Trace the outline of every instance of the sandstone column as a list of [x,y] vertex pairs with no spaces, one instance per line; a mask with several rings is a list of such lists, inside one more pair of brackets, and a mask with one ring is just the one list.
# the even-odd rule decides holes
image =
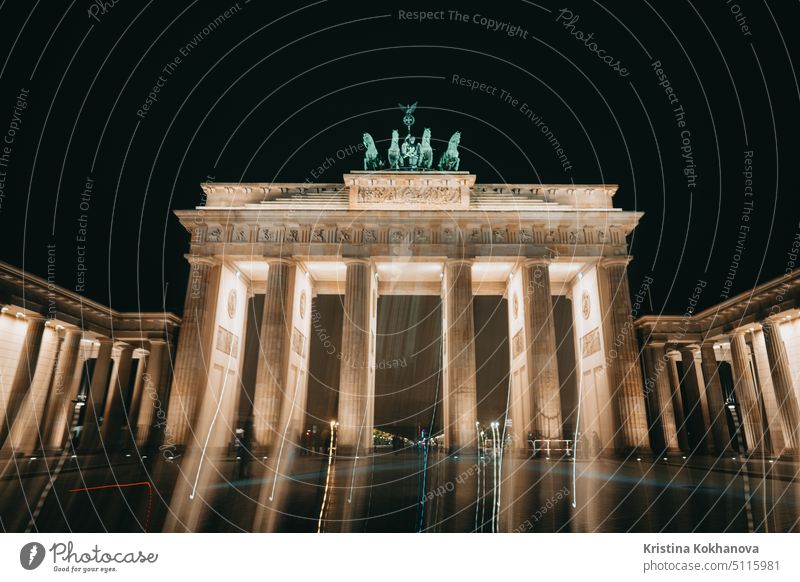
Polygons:
[[[274,369],[267,367],[260,369],[269,373],[268,383],[260,385],[256,397],[256,421],[261,431],[269,429],[266,437],[271,444],[268,459],[265,464],[252,531],[276,531],[283,515],[288,509],[293,492],[292,476],[298,469],[298,453],[302,455],[302,434],[307,410],[309,337],[312,317],[308,299],[313,291],[312,280],[301,264],[283,261],[271,264],[269,272],[276,277],[270,280],[277,296],[283,298],[283,302],[266,296],[262,326],[262,340],[270,357],[275,360]],[[270,416],[269,425],[259,420],[265,414],[259,412],[259,408]],[[270,364],[261,351],[261,365]]]
[[257,366],[253,410],[255,443],[263,447],[271,446],[275,442],[279,429],[279,417],[283,395],[293,387],[286,386],[291,333],[291,312],[290,307],[292,299],[294,268],[288,259],[268,259],[268,270],[262,321],[259,337],[260,347],[260,355]]
[[713,342],[706,342],[701,345],[701,354],[702,370],[705,383],[705,390],[709,411],[710,420],[715,452],[719,454],[725,454],[730,448],[730,435],[727,422],[726,405],[719,374],[719,365],[716,359]]
[[542,258],[527,259],[522,268],[525,302],[525,326],[527,338],[528,366],[528,378],[532,400],[533,423],[536,439],[562,439],[562,422],[557,355],[549,272],[550,259]]
[[789,455],[795,456],[800,450],[800,411],[795,393],[787,351],[781,334],[780,321],[773,319],[768,319],[762,323],[763,334],[767,350],[773,385],[778,402],[778,407],[783,427],[783,433]]
[[6,408],[0,418],[0,448],[4,445],[30,389],[35,372],[44,331],[45,318],[37,315],[27,315],[27,325],[21,351],[9,392]]
[[86,409],[84,414],[83,425],[79,440],[79,449],[91,451],[99,447],[99,418],[103,412],[103,406],[106,398],[109,382],[109,374],[113,364],[112,357],[113,341],[109,338],[98,338],[99,347],[87,397],[84,405]]
[[370,397],[370,375],[375,372],[370,366],[371,315],[370,310],[373,271],[369,261],[361,259],[346,259],[346,282],[344,300],[344,313],[342,337],[338,414],[338,449],[346,453],[355,449],[368,450],[372,449],[373,435],[374,398]]
[[47,450],[57,450],[63,447],[74,408],[73,397],[71,390],[78,360],[82,330],[73,328],[64,329],[64,336],[59,352],[47,406],[46,412],[43,416],[40,432],[42,436],[42,449]]
[[734,378],[734,389],[740,406],[741,416],[740,421],[743,427],[747,443],[747,451],[751,453],[762,452],[764,445],[764,436],[760,405],[758,398],[750,364],[750,356],[743,332],[735,332],[730,339]]
[[199,400],[207,384],[208,376],[208,366],[213,339],[217,297],[220,283],[221,267],[218,260],[207,257],[190,257],[188,259],[191,266],[176,356],[173,385],[170,395],[166,433],[170,435],[170,440],[179,445],[185,445],[192,431],[192,425],[197,414]]
[[131,418],[136,418],[136,442],[138,447],[143,447],[147,444],[157,411],[157,405],[160,401],[160,392],[162,372],[166,366],[167,350],[167,343],[162,340],[149,340],[149,354],[146,361],[146,367],[142,379],[142,389],[139,397],[138,412],[136,416]]
[[679,445],[682,450],[688,452],[690,451],[686,422],[683,405],[683,400],[680,383],[680,378],[677,368],[677,360],[681,355],[676,351],[672,350],[667,353],[668,361],[668,373],[672,395],[672,401],[675,417],[676,427]]
[[134,356],[138,354],[138,358],[134,358],[131,364],[136,366],[136,373],[133,380],[133,384],[130,388],[130,403],[128,408],[125,412],[125,420],[123,430],[123,443],[125,448],[134,447],[136,440],[136,433],[138,429],[139,410],[141,405],[144,387],[144,380],[149,358],[149,352],[141,347],[134,351]]
[[645,385],[652,395],[652,401],[655,405],[654,412],[658,415],[663,441],[666,451],[675,452],[680,450],[673,406],[672,393],[668,368],[671,364],[671,360],[667,354],[664,345],[655,345],[651,344],[644,348],[646,366],[648,376]]
[[444,428],[450,450],[455,453],[475,454],[477,445],[476,431],[477,409],[475,343],[471,270],[472,260],[451,259],[446,262],[444,278],[445,290],[443,311],[446,311],[446,328],[442,329],[447,343],[446,358],[447,373],[443,393],[445,404]]
[[641,370],[631,314],[631,301],[626,269],[631,257],[603,258],[598,267],[598,278],[603,322],[605,357],[612,393],[612,397],[616,399],[620,426],[619,444],[624,451],[644,450],[648,449],[648,430]]
[[40,436],[39,427],[45,411],[58,355],[62,341],[61,334],[50,326],[50,322],[46,322],[41,341],[30,386],[15,419],[9,435],[5,443],[4,448],[20,455],[33,454],[40,446]]
[[527,438],[528,434],[533,432],[533,415],[531,409],[532,400],[527,380],[528,356],[525,325],[524,284],[522,280],[522,265],[509,281],[506,287],[506,292],[508,299],[508,327],[510,388],[509,403],[509,417],[512,423],[510,430],[513,436],[512,443],[517,452],[525,454],[528,448]]
[[125,414],[123,407],[130,390],[130,373],[132,365],[133,346],[121,342],[118,346],[119,354],[115,364],[106,399],[103,416],[103,422],[101,426],[101,439],[106,450],[110,451],[116,448],[120,440]]
[[713,437],[710,427],[710,419],[707,400],[705,394],[704,383],[698,360],[699,350],[697,345],[683,346],[679,349],[682,359],[684,374],[684,379],[691,412],[694,418],[698,419],[695,428],[701,432],[697,436],[697,445],[701,450],[710,451],[714,449]]
[[44,405],[38,418],[38,423],[34,418],[31,426],[35,426],[35,448],[43,452],[47,449],[46,444],[46,432],[48,428],[49,417],[52,415],[51,411],[57,398],[56,389],[58,368],[67,335],[59,332],[59,327],[55,328],[57,344],[55,355],[52,364],[52,372],[48,381],[44,401]]
[[162,446],[171,442],[171,433],[166,432],[167,425],[168,404],[171,400],[172,379],[174,374],[174,364],[177,351],[176,346],[168,342],[165,348],[160,378],[152,377],[152,381],[155,385],[156,393],[156,399],[153,403],[155,417],[148,427],[149,435],[143,446],[152,448]]

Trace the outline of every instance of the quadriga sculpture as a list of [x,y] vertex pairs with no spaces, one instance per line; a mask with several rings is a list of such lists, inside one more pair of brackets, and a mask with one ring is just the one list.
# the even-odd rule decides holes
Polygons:
[[441,156],[438,166],[439,170],[448,171],[458,171],[459,165],[459,159],[458,146],[460,142],[461,133],[457,130],[452,136],[449,141],[447,149]]

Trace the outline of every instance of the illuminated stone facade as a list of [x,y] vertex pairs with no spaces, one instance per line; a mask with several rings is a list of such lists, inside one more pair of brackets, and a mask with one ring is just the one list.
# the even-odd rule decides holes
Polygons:
[[67,450],[93,452],[102,449],[109,453],[134,449],[134,444],[145,450],[160,443],[163,435],[158,426],[165,427],[171,360],[180,319],[169,313],[121,313],[0,262],[0,420],[0,456],[47,455]]
[[188,258],[192,266],[171,401],[169,431],[200,465],[205,447],[220,447],[230,438],[230,427],[217,421],[235,408],[242,371],[248,296],[265,295],[253,403],[255,447],[262,447],[277,459],[283,443],[301,433],[307,394],[311,298],[317,294],[342,294],[345,311],[337,419],[339,451],[368,451],[372,443],[375,385],[376,303],[380,294],[441,296],[443,327],[443,418],[445,447],[454,452],[476,452],[476,416],[475,333],[471,302],[476,294],[507,297],[511,377],[508,429],[514,447],[523,450],[530,435],[540,439],[573,439],[574,434],[564,434],[552,299],[563,296],[571,304],[577,369],[582,397],[580,433],[596,434],[604,450],[647,450],[648,430],[636,337],[633,332],[626,266],[629,260],[626,239],[642,215],[613,208],[614,185],[477,184],[468,172],[352,172],[339,184],[203,184],[205,206],[175,213],[192,237]]
[[798,452],[800,381],[800,273],[794,272],[766,283],[703,311],[682,316],[646,316],[637,320],[636,325],[642,346],[645,364],[645,393],[648,399],[653,448],[671,450],[696,451],[720,454],[736,451],[769,456],[796,457]]

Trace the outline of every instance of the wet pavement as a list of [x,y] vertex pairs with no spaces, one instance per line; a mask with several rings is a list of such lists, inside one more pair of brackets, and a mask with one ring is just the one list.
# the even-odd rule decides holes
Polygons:
[[330,459],[325,455],[290,455],[286,474],[274,479],[267,459],[254,459],[246,465],[225,453],[209,459],[194,499],[172,498],[178,481],[192,477],[181,472],[181,457],[168,462],[158,452],[148,458],[120,455],[108,459],[99,455],[6,460],[0,482],[0,524],[4,531],[101,532],[181,531],[181,513],[187,505],[200,513],[197,531],[229,532],[258,531],[305,532],[785,532],[800,531],[800,481],[797,463],[781,460],[703,457],[647,459],[548,460],[508,456],[446,456],[436,449],[411,448],[394,454],[389,448],[370,455]]

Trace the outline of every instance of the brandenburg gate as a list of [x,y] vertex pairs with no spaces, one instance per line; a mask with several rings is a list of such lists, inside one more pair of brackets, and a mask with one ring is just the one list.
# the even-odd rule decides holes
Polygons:
[[[477,294],[507,297],[510,378],[507,428],[512,446],[523,449],[530,434],[543,439],[574,438],[564,434],[552,302],[555,296],[564,296],[572,307],[575,366],[580,389],[580,434],[595,434],[603,448],[629,451],[649,448],[646,408],[626,270],[629,260],[626,239],[643,214],[613,208],[614,185],[476,184],[476,176],[464,171],[405,171],[390,169],[357,171],[343,175],[343,183],[203,183],[206,205],[175,213],[191,235],[190,276],[176,360],[165,441],[187,448],[187,461],[191,467],[191,444],[199,450],[194,461],[201,464],[207,448],[222,447],[233,438],[236,402],[245,382],[253,382],[253,446],[278,455],[287,442],[296,443],[303,428],[307,393],[312,298],[317,294],[343,295],[344,315],[337,419],[339,451],[368,452],[373,442],[377,300],[383,294],[437,295],[442,301],[442,408],[445,446],[453,453],[476,451],[476,355],[472,301]],[[245,346],[248,297],[265,295],[257,346]],[[249,348],[259,351],[254,379],[242,378],[243,355]]]

